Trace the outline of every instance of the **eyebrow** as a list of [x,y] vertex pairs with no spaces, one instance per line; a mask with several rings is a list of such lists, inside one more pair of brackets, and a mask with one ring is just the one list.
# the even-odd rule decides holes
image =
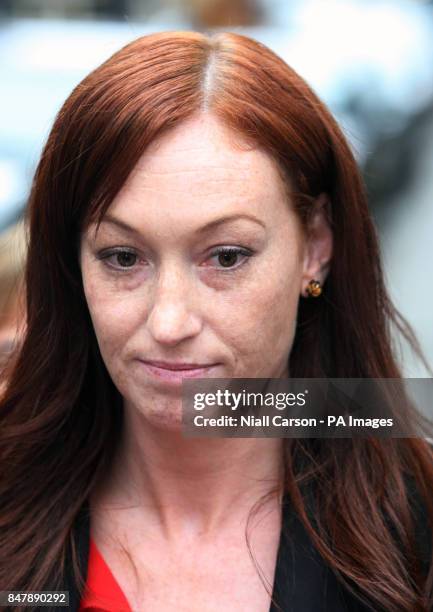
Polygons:
[[[211,221],[195,231],[198,234],[202,234],[207,233],[226,223],[232,222],[243,219],[251,221],[266,229],[265,223],[253,215],[246,213],[241,213],[237,214],[224,216]],[[140,231],[109,213],[106,213],[100,223],[108,223],[114,225],[127,232],[134,235],[139,236],[141,235]]]

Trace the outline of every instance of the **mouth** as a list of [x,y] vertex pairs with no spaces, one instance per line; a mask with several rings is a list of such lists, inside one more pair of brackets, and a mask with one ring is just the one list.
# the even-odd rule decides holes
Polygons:
[[210,372],[220,364],[205,364],[178,362],[170,362],[150,361],[138,360],[149,375],[153,378],[159,379],[159,380],[179,385],[183,379],[198,378],[202,377],[204,378],[208,377]]

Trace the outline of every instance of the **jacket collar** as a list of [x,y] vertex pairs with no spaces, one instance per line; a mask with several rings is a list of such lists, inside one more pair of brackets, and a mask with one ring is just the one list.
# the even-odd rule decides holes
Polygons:
[[[301,522],[293,511],[290,500],[287,494],[282,498],[282,522],[273,588],[273,600],[277,605],[271,603],[270,612],[318,612],[330,610],[334,612],[343,612],[349,610],[353,612],[373,610],[363,606],[344,588],[316,550]],[[89,555],[90,533],[90,504],[86,501],[77,517],[74,527],[73,535],[78,555],[78,563],[81,571],[86,577]],[[71,557],[69,555],[63,590],[69,591],[69,611],[78,612],[80,605],[80,597],[73,575]],[[54,608],[55,612],[64,612],[65,607]]]

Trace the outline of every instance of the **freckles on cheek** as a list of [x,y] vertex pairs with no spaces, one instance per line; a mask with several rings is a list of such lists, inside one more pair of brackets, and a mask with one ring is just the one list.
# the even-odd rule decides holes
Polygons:
[[85,285],[85,294],[90,314],[100,348],[104,357],[107,357],[118,352],[122,347],[131,333],[131,329],[134,324],[134,309],[132,308],[131,299],[120,298],[119,294],[115,291],[109,291],[105,288],[101,289],[100,284],[90,279]]
[[247,352],[251,355],[263,355],[269,352],[276,353],[290,350],[294,331],[299,297],[296,284],[286,279],[282,282],[269,278],[260,280],[239,292],[236,297],[232,298],[223,304],[224,316],[224,326],[232,341],[238,350]]

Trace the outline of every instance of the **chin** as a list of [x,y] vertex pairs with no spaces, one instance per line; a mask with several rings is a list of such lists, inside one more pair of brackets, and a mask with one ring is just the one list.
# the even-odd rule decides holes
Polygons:
[[[162,430],[173,432],[180,432],[182,429],[182,403],[181,399],[172,399],[168,401],[159,401],[155,399],[149,404],[145,406],[140,406],[138,403],[138,410],[143,418],[151,427]],[[137,409],[132,406],[132,409]]]
[[173,433],[182,433],[182,419],[181,415],[177,415],[165,414],[153,414],[146,417],[147,423],[153,428],[163,431]]

